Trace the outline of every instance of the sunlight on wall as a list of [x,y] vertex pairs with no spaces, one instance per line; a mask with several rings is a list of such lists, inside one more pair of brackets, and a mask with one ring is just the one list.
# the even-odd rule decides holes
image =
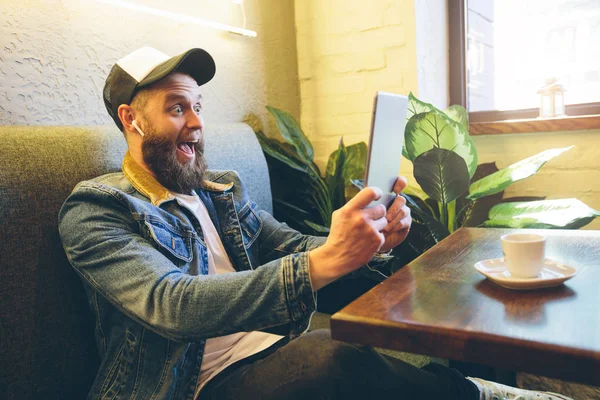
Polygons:
[[301,126],[314,145],[317,163],[321,168],[325,166],[330,153],[337,147],[340,137],[348,144],[368,140],[374,94],[377,90],[405,94],[417,90],[416,48],[414,7],[413,0],[384,0],[367,3],[357,0],[338,0],[334,1],[304,0],[295,2],[295,10],[301,102]]

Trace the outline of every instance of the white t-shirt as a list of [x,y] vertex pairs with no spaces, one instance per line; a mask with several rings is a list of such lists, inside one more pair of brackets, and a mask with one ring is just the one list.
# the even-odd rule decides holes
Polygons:
[[[203,386],[211,379],[228,366],[236,362],[266,349],[283,338],[283,336],[254,331],[252,332],[240,332],[224,336],[207,339],[206,343],[199,377],[195,397],[197,397]],[[179,203],[193,212],[200,222],[208,252],[208,271],[209,275],[235,272],[214,225],[205,206],[197,195],[185,195],[177,193],[171,193],[178,199]]]

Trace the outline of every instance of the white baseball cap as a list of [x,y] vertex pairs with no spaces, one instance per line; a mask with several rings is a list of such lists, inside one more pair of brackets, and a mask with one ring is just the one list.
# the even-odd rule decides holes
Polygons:
[[201,48],[194,48],[176,56],[171,57],[151,47],[142,47],[119,60],[112,68],[107,77],[103,92],[103,97],[107,110],[119,128],[123,129],[118,113],[118,107],[123,104],[129,104],[137,90],[151,85],[161,80],[174,71],[186,73],[196,80],[199,85],[203,85],[212,79],[216,70],[215,62],[210,54]]

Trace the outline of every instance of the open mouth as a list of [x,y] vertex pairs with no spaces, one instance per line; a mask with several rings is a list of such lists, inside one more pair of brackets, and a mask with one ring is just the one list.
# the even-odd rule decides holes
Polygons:
[[189,141],[179,142],[177,145],[178,150],[182,152],[191,157],[195,155],[195,146],[198,142],[198,140],[193,140],[195,141]]

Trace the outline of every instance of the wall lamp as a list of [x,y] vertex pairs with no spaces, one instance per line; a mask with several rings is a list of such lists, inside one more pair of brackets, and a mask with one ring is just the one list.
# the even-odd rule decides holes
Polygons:
[[[243,28],[228,25],[204,19],[173,12],[120,0],[95,0],[98,2],[112,5],[127,9],[152,15],[171,19],[183,22],[196,24],[201,26],[208,27],[246,36],[253,37],[257,37],[257,32]],[[240,5],[242,12],[244,24],[246,19],[242,0],[234,0],[233,2]]]

